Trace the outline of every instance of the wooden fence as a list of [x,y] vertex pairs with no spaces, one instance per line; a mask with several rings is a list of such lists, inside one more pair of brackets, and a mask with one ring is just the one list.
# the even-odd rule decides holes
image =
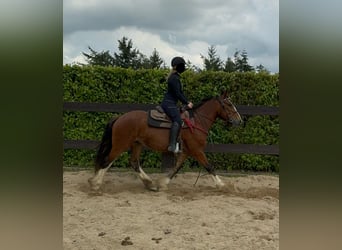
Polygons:
[[[146,111],[155,107],[155,104],[121,104],[99,103],[68,102],[64,102],[63,107],[64,111],[93,112],[102,112],[123,113],[135,110],[144,110]],[[279,145],[267,145],[245,144],[208,144],[205,149],[205,152],[216,153],[246,153],[251,154],[274,155],[279,155]],[[266,115],[279,116],[279,108],[277,107],[256,106],[236,105],[236,107],[241,115]],[[99,141],[89,140],[64,140],[64,149],[95,149],[99,143]],[[162,164],[164,169],[169,167],[170,163],[170,154],[164,153],[162,159]]]

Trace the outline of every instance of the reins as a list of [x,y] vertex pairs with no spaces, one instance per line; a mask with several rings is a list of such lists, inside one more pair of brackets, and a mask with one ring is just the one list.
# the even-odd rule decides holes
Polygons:
[[205,115],[201,113],[196,110],[194,110],[194,112],[197,116],[198,114],[199,122],[200,120],[201,127],[200,127],[195,124],[193,124],[194,128],[195,128],[201,131],[207,135],[210,134],[207,132],[209,131],[202,128],[203,127],[203,123],[201,117],[206,119],[212,123],[214,123],[216,119],[212,119]]
[[202,117],[208,120],[212,123],[216,122],[215,121],[215,118],[214,120],[210,118],[205,115],[204,115],[199,112],[195,110],[194,113],[197,114],[201,125],[201,127],[199,126],[197,126],[194,122],[193,127],[201,131],[207,135],[209,134],[208,131],[209,130],[205,130],[204,128],[201,128],[203,127],[203,123],[201,117]]
[[[209,134],[208,131],[207,131],[203,128],[197,125],[195,124],[197,123],[192,123],[188,118],[188,121],[186,122],[191,130],[192,133],[193,131],[192,127],[193,128],[198,129],[198,130],[203,132],[203,133],[207,135]],[[188,125],[191,124],[190,126]]]
[[196,186],[197,183],[200,176],[200,175],[202,168],[200,168],[197,178],[194,184],[192,185]]
[[200,168],[199,171],[198,175],[194,184],[192,185],[195,186],[196,186],[197,182],[198,182],[199,178],[209,174],[210,173],[206,173],[202,175],[201,174],[202,168]]

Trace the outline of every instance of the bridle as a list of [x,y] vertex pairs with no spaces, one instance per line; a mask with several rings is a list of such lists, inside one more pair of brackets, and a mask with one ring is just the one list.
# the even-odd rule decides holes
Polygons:
[[227,97],[222,100],[218,97],[216,97],[216,98],[227,115],[227,119],[226,121],[227,125],[230,123],[232,123],[232,119],[230,118],[228,117],[230,117],[229,112],[226,108],[224,103],[225,101],[229,103],[228,104],[232,106],[236,112],[237,112],[236,108],[231,101],[230,97]]
[[[226,114],[228,119],[226,120],[225,120],[228,126],[231,122],[232,124],[232,119],[228,118],[230,117],[229,112],[226,108],[224,103],[225,101],[234,108],[237,113],[237,111],[235,107],[232,103],[229,97],[223,99],[222,101],[218,95],[215,99],[217,100]],[[199,112],[196,112],[196,113],[199,117],[200,123],[202,127],[203,125],[203,123],[201,117],[204,118],[212,123],[215,122],[215,119],[212,119],[205,115]],[[202,128],[198,127],[196,128],[198,129],[207,134],[209,133]]]

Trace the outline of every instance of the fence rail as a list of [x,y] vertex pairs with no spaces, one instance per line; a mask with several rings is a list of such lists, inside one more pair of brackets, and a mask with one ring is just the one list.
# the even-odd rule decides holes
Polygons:
[[[248,153],[252,154],[273,155],[279,155],[279,149],[278,145],[266,145],[244,144],[208,144],[205,149],[205,152],[216,153]],[[100,142],[95,140],[64,140],[64,149],[96,149]]]
[[[63,107],[64,111],[72,111],[95,112],[114,112],[121,113],[128,112],[132,110],[144,110],[146,111],[155,107],[157,104],[122,104],[100,103],[96,103],[74,102],[64,102]],[[241,115],[272,115],[276,116],[279,115],[279,107],[256,106],[240,105],[235,105]]]

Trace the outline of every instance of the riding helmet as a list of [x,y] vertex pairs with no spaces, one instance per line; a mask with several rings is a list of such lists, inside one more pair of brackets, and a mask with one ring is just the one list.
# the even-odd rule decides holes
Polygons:
[[185,60],[181,57],[174,57],[171,62],[171,66],[174,68],[176,68],[176,71],[180,73],[184,72],[186,70],[185,65],[186,64]]
[[184,64],[184,65],[186,64],[185,60],[181,57],[174,57],[171,61],[171,66],[173,67],[178,65],[179,64]]

